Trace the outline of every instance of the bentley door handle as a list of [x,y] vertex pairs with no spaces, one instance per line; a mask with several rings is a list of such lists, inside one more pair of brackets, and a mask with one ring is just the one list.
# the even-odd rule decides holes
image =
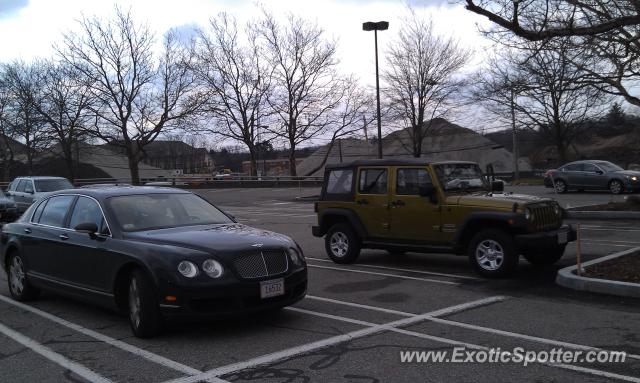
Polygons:
[[69,239],[68,235],[64,234],[60,234],[59,237],[59,238],[63,240],[67,240]]
[[28,234],[30,234],[32,232],[31,229],[27,228],[24,228],[24,232]]

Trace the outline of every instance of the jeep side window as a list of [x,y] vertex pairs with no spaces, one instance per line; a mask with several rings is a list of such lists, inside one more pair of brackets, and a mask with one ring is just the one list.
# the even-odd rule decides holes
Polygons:
[[353,169],[344,169],[342,170],[334,170],[329,173],[326,192],[328,194],[351,194],[352,190],[353,173]]
[[360,169],[359,188],[359,193],[366,194],[387,194],[387,169]]
[[398,169],[396,179],[396,195],[418,195],[421,187],[432,185],[431,179],[426,169],[408,168],[403,169]]

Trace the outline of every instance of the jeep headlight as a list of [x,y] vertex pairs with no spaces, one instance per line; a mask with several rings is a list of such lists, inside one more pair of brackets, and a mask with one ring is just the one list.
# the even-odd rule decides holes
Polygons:
[[525,211],[525,217],[528,221],[529,220],[533,221],[535,218],[534,214],[532,212],[529,208],[526,208]]

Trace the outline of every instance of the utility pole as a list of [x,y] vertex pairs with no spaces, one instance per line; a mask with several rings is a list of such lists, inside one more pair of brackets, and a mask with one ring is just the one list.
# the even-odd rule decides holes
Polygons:
[[511,92],[511,110],[512,128],[512,132],[513,148],[512,152],[514,159],[514,181],[519,181],[519,165],[518,161],[519,159],[519,155],[517,137],[517,132],[515,116],[515,93],[512,87]]
[[385,21],[381,21],[377,22],[367,22],[363,23],[363,31],[374,31],[375,51],[376,84],[377,108],[378,141],[378,158],[383,158],[382,147],[381,119],[380,104],[379,74],[378,63],[378,46],[377,31],[388,30],[389,23]]

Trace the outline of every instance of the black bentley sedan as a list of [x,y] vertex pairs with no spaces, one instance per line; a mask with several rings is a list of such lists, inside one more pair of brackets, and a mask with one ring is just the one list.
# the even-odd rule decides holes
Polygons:
[[52,194],[30,207],[20,219],[3,227],[1,237],[1,259],[8,276],[10,292],[14,299],[22,301],[36,298],[41,290],[50,290],[127,312],[134,335],[149,338],[161,330],[163,319],[190,316],[229,316],[284,307],[304,298],[307,286],[307,267],[301,248],[287,236],[246,226],[236,222],[234,218],[193,193],[177,189],[145,187],[102,187],[59,191]]

